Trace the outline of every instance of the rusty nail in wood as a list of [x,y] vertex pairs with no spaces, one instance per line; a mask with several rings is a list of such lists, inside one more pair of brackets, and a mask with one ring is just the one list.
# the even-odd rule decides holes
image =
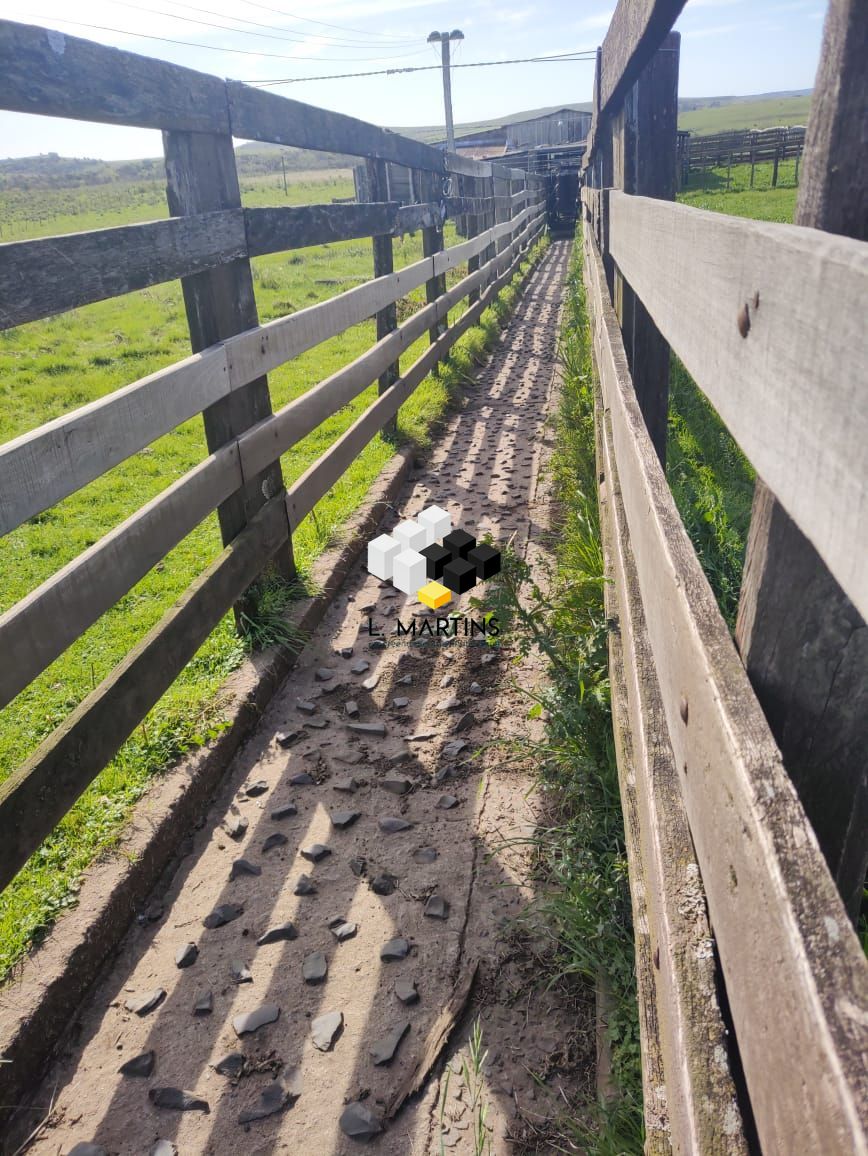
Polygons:
[[758,289],[754,293],[752,301],[752,307],[754,311],[758,310],[760,303],[760,294]]
[[688,723],[689,707],[687,697],[682,696],[680,702],[679,708],[682,721],[686,724]]
[[747,338],[751,327],[750,312],[749,304],[745,302],[739,311],[737,319],[737,324],[739,332],[742,338]]

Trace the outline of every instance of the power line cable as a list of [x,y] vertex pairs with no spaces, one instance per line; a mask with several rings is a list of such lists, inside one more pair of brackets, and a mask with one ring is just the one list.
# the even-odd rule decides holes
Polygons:
[[241,0],[251,6],[304,22],[341,31],[349,31],[368,36],[382,37],[386,39],[396,39],[387,34],[358,29],[348,26],[320,21],[282,10],[263,4],[257,0]]
[[[304,44],[311,43],[312,35],[294,35],[290,30],[278,29],[266,24],[201,8],[179,1],[179,6],[193,11],[223,19],[229,19],[266,29],[267,33],[258,33],[224,24],[217,24],[197,19],[181,14],[154,9],[128,0],[115,0],[123,6],[150,14],[165,16],[181,21],[234,32],[246,35]],[[347,47],[370,49],[377,47],[369,42],[349,41],[317,33],[318,38],[327,41],[335,41],[335,49],[339,48],[341,43],[346,43]],[[399,42],[387,46],[397,48],[421,43],[421,39]]]
[[[243,82],[255,87],[267,87],[316,81],[414,73],[441,69],[441,64],[422,66],[408,66],[361,72],[323,75],[310,77],[300,77],[261,81],[255,80]],[[526,58],[456,64],[451,65],[452,69],[464,68],[473,68],[530,63],[584,63],[596,61],[596,50],[581,50],[574,53]]]
[[[65,23],[75,27],[101,31],[142,39],[148,39],[180,46],[198,48],[222,53],[278,59],[302,63],[310,58],[252,50],[229,48],[172,38],[72,20],[65,17],[59,17],[50,19],[33,14],[28,14],[27,21],[45,21],[49,28],[57,23]],[[422,54],[425,49],[421,49],[416,52],[397,54],[393,59],[399,59]],[[381,55],[365,58],[357,58],[359,62],[374,61],[391,58]],[[346,58],[333,58],[318,56],[316,60],[346,63]]]

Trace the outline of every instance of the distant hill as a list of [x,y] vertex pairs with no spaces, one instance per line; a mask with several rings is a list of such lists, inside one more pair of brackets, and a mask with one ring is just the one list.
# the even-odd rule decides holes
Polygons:
[[[790,91],[740,96],[717,96],[697,98],[683,97],[679,99],[679,127],[703,135],[741,128],[747,129],[806,123],[810,105],[811,90]],[[549,114],[561,108],[568,108],[580,111],[591,111],[591,102],[575,102],[522,111],[499,118],[455,124],[455,133],[459,136]],[[430,143],[443,140],[443,126],[398,127],[395,131],[412,138]]]

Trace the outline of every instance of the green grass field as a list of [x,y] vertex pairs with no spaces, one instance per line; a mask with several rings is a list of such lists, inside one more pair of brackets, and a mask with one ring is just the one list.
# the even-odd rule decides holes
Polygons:
[[[215,696],[226,675],[243,660],[245,649],[228,614],[167,694],[0,899],[0,977],[5,975],[60,911],[74,902],[81,871],[114,840],[131,805],[146,790],[150,777],[221,728],[221,711]],[[96,304],[0,334],[0,444],[188,355],[190,349],[179,282],[175,282]],[[7,777],[128,652],[221,549],[216,515],[211,516],[0,714],[0,779]],[[69,498],[0,539],[1,614],[207,455],[201,417],[184,424]],[[162,188],[155,182],[28,194],[25,200],[6,190],[0,196],[7,238],[66,232],[167,216]],[[335,295],[372,276],[372,242],[361,239],[256,259],[253,272],[260,321],[267,321]],[[395,446],[377,436],[294,536],[295,557],[302,575],[361,501]],[[428,378],[402,408],[398,422],[398,440],[426,441],[460,379],[498,328],[490,310],[482,327],[469,331],[456,348],[450,371]],[[269,378],[273,407],[279,408],[364,351],[376,340],[373,320],[354,327],[275,371]],[[287,453],[281,461],[287,484],[298,477],[376,397],[376,383]],[[289,187],[291,202],[321,202],[352,193],[344,173],[315,182],[297,179]],[[281,176],[245,182],[246,204],[286,204]],[[395,241],[395,266],[401,267],[421,258],[421,233]],[[402,318],[424,303],[423,286],[399,306]],[[427,336],[409,350],[402,362],[407,366],[426,348]],[[450,285],[464,274],[458,268],[447,275]],[[447,224],[447,244],[455,240],[453,227]]]
[[699,107],[685,108],[686,101],[679,101],[678,128],[700,135],[709,135],[738,129],[760,129],[781,126],[805,125],[809,116],[811,95],[773,95],[755,98],[696,102]]

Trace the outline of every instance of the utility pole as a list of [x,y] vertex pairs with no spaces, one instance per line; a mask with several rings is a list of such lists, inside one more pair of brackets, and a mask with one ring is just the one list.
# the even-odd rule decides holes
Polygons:
[[447,146],[449,152],[455,152],[454,128],[452,109],[450,63],[450,40],[464,40],[463,32],[457,29],[450,32],[431,32],[427,39],[429,43],[441,42],[441,49],[443,82]]

